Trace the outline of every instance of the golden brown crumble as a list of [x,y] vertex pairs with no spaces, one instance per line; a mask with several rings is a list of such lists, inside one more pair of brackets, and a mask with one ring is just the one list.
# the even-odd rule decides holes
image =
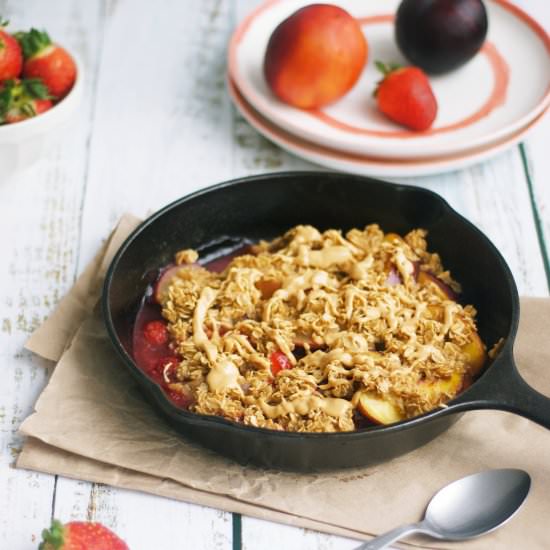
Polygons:
[[[183,265],[162,296],[162,311],[176,352],[181,358],[174,387],[193,395],[190,410],[201,414],[218,415],[249,425],[279,430],[328,432],[354,430],[358,411],[375,422],[386,423],[412,417],[442,405],[462,390],[485,362],[485,348],[476,332],[474,307],[462,307],[454,298],[460,287],[443,268],[439,255],[427,251],[426,230],[416,229],[403,236],[386,234],[374,223],[360,230],[320,232],[312,226],[297,226],[273,241],[256,244],[252,253],[234,258],[223,273],[214,273],[196,265]],[[284,354],[287,367],[272,374],[273,353]],[[197,260],[194,251],[186,250],[176,257],[178,265]]]

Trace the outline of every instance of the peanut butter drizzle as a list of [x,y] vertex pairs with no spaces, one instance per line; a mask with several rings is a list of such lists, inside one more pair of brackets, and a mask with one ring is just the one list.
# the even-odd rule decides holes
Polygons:
[[215,363],[217,357],[218,351],[216,346],[210,342],[205,332],[203,327],[207,312],[214,302],[217,295],[217,291],[209,287],[205,287],[202,291],[193,314],[193,338],[196,346],[204,351],[211,363]]
[[324,367],[330,363],[335,361],[341,363],[345,366],[353,366],[353,355],[341,349],[335,349],[327,352],[318,351],[307,356],[302,359],[303,362],[310,366],[319,367]]
[[460,311],[460,307],[455,302],[451,301],[447,301],[444,306],[444,326],[442,330],[442,334],[447,334],[451,327],[453,323],[454,318],[454,314],[459,311]]
[[316,267],[322,269],[326,269],[332,265],[345,263],[353,259],[350,249],[344,246],[330,246],[319,250],[310,250],[306,247],[300,247],[298,256],[303,264],[307,266]]
[[406,257],[402,249],[398,248],[395,253],[394,258],[395,263],[402,278],[405,283],[409,281],[414,273],[414,266],[412,262]]
[[[328,346],[332,346],[336,344],[346,352],[361,353],[365,353],[369,352],[369,345],[366,339],[362,334],[345,331],[339,331],[341,332],[329,333],[324,338],[325,342]],[[345,355],[341,355],[337,358],[346,360],[351,359]]]
[[211,368],[206,378],[209,387],[211,391],[222,391],[232,387],[240,389],[238,381],[240,373],[236,365],[228,359],[222,358],[218,360],[218,350],[216,346],[210,342],[205,332],[203,327],[207,312],[214,302],[217,295],[217,291],[209,287],[205,287],[202,291],[193,314],[193,338],[196,346],[205,352],[211,364]]
[[338,283],[332,279],[326,271],[309,271],[301,275],[291,277],[285,280],[282,287],[274,292],[273,296],[265,303],[262,314],[262,320],[267,323],[271,321],[271,311],[273,306],[277,300],[287,300],[293,296],[299,297],[307,290],[312,288],[335,285]]
[[263,400],[259,400],[259,404],[264,414],[268,417],[272,419],[287,415],[293,413],[301,415],[306,415],[310,412],[317,409],[326,412],[329,416],[340,417],[346,414],[348,410],[352,409],[352,405],[349,401],[338,398],[323,398],[315,396],[306,396],[289,401],[283,400],[279,405],[269,405]]
[[369,271],[372,266],[374,261],[372,256],[369,255],[363,260],[359,262],[354,262],[349,268],[348,273],[350,277],[354,280],[363,280],[367,279]]
[[241,389],[238,380],[240,376],[240,372],[234,363],[226,359],[221,359],[213,366],[207,376],[207,382],[210,390],[214,392],[223,390],[234,387],[235,388]]
[[290,278],[286,280],[281,290],[287,294],[283,296],[288,297],[296,294],[300,291],[304,291],[314,287],[328,286],[331,281],[329,274],[325,271],[311,271],[301,275]]

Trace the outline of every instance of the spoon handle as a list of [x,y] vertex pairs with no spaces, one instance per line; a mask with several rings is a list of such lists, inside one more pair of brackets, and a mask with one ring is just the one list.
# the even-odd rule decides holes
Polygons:
[[422,525],[418,523],[414,524],[410,524],[398,527],[363,544],[353,549],[356,550],[379,550],[385,548],[393,542],[415,532],[422,531]]

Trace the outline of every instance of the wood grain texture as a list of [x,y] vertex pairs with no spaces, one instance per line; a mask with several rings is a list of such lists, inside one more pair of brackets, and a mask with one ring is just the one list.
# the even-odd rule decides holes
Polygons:
[[538,236],[546,272],[547,288],[550,292],[550,170],[550,158],[548,152],[548,141],[550,134],[550,117],[548,114],[537,129],[536,128],[523,146],[525,167],[529,175],[532,197],[532,208],[538,230]]
[[[0,395],[0,547],[16,550],[34,547],[42,528],[50,522],[55,482],[55,477],[13,470],[12,465],[21,443],[17,430],[21,420],[31,412],[32,407],[48,376],[47,366],[21,349],[29,334],[45,317],[74,280],[79,232],[82,183],[85,173],[87,143],[91,126],[89,106],[93,91],[88,82],[85,87],[85,104],[62,139],[51,145],[46,156],[30,168],[9,180],[0,181],[0,244],[5,260],[0,265],[1,313],[0,352],[5,370]],[[87,66],[94,64],[94,51],[88,47],[95,42],[99,28],[99,5],[95,3],[82,4],[76,0],[57,1],[55,13],[41,0],[30,0],[24,3],[10,0],[0,4],[0,13],[11,20],[11,29],[17,29],[37,25],[47,27],[55,37],[78,55]]]
[[232,536],[231,514],[214,509],[201,507],[151,495],[111,487],[104,485],[64,479],[64,484],[58,484],[56,495],[56,515],[65,519],[85,519],[99,521],[111,528],[125,540],[132,550],[147,550],[151,549],[182,550],[193,548],[199,549],[224,550],[230,549]]
[[[231,115],[223,81],[223,51],[232,25],[227,2],[166,2],[163,10],[150,11],[150,2],[129,0],[107,3],[94,108],[95,114],[82,219],[80,271],[94,253],[100,240],[106,236],[122,213],[129,211],[142,216],[170,201],[205,184],[203,165],[212,171],[206,175],[212,183],[228,171],[231,161],[230,134],[219,130],[231,128]],[[86,517],[104,522],[115,529],[134,548],[200,548],[225,549],[231,547],[231,514],[188,504],[111,488],[64,480],[59,482],[56,497],[56,515],[63,517],[67,511],[74,517],[86,507]],[[154,530],[150,521],[136,521],[136,517],[154,519]],[[73,491],[77,489],[82,494],[75,500]]]
[[[177,198],[203,186],[220,180],[231,174],[232,153],[231,142],[232,113],[224,84],[225,49],[232,27],[232,3],[215,0],[200,2],[165,1],[161,10],[151,10],[148,0],[120,0],[111,5],[106,27],[97,94],[97,111],[99,115],[92,136],[89,178],[84,213],[81,267],[87,262],[98,241],[107,234],[115,221],[126,211],[142,216]],[[127,34],[129,27],[133,30],[129,41]],[[158,29],[151,40],[152,29]]]
[[[550,114],[547,113],[541,122],[528,137],[523,146],[525,167],[528,172],[531,186],[533,212],[538,228],[538,236],[545,264],[548,288],[550,291],[550,161],[549,149],[548,145],[550,133]],[[518,0],[518,4],[539,22],[546,31],[550,33],[550,10],[547,3],[533,0]]]

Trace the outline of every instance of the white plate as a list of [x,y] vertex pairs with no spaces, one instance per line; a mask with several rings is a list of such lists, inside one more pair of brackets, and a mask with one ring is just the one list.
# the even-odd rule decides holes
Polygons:
[[229,93],[235,105],[246,120],[260,133],[284,149],[300,157],[323,166],[341,171],[363,175],[382,177],[408,177],[428,175],[461,169],[480,162],[500,153],[518,143],[541,119],[547,111],[542,113],[528,125],[509,136],[491,144],[466,153],[413,160],[407,160],[387,159],[349,153],[321,146],[298,137],[278,127],[272,122],[264,117],[249,104],[234,83],[228,77],[227,84]]
[[462,68],[449,74],[430,78],[439,104],[439,111],[432,130],[422,133],[408,131],[394,124],[378,112],[372,93],[380,76],[372,61],[405,62],[394,43],[392,16],[401,0],[342,0],[335,2],[364,22],[362,26],[369,44],[369,58],[360,80],[346,96],[328,107],[318,110],[300,110],[281,102],[271,93],[263,76],[262,66],[267,42],[274,28],[283,20],[311,0],[269,0],[249,16],[238,28],[232,38],[229,50],[229,74],[248,102],[263,115],[279,126],[309,141],[346,152],[404,159],[460,153],[501,140],[529,124],[550,104],[550,37],[535,21],[517,7],[504,0],[485,0],[489,19],[488,39],[481,52]]

